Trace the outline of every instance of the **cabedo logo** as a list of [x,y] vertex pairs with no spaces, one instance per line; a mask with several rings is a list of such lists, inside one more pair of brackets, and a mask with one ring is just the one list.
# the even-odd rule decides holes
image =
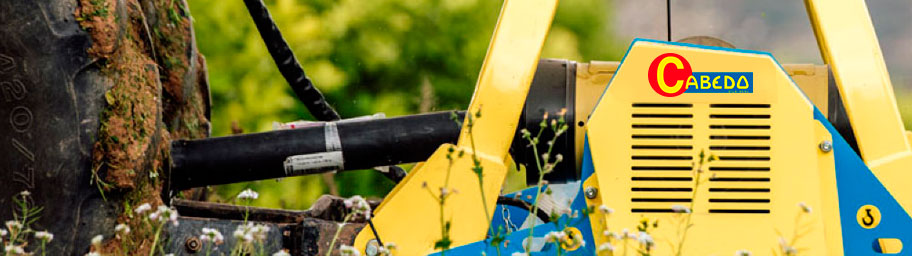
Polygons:
[[684,93],[753,93],[753,72],[693,72],[691,65],[685,58],[680,55],[673,53],[666,53],[658,56],[651,63],[647,74],[650,85],[654,91],[660,95],[668,97],[674,97]]

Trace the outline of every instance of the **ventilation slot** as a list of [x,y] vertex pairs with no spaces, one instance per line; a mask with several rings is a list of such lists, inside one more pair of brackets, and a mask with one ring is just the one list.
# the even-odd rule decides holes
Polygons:
[[713,162],[708,169],[712,176],[708,181],[709,203],[708,212],[722,214],[768,214],[770,210],[770,180],[771,120],[770,104],[710,104],[709,119],[709,149],[718,157],[718,161]]
[[672,205],[686,205],[690,203],[693,190],[692,166],[693,158],[693,104],[679,103],[633,103],[631,118],[631,172],[632,213],[672,213]]

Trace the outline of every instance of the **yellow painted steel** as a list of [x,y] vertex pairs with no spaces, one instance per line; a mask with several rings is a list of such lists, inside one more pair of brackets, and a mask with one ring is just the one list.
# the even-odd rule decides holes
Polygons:
[[883,254],[896,254],[901,252],[903,247],[901,240],[894,238],[879,238],[877,241],[880,247]]
[[808,11],[824,61],[831,66],[850,121],[853,127],[861,156],[867,165],[907,212],[912,211],[912,186],[908,186],[909,174],[908,168],[912,165],[912,149],[899,113],[890,79],[866,4],[861,0],[805,0]]
[[[611,78],[618,68],[619,62],[615,61],[592,61],[584,63],[578,63],[577,68],[575,89],[576,93],[575,102],[575,115],[583,125],[575,130],[574,138],[576,138],[576,152],[583,152],[584,141],[586,130],[583,128]],[[783,64],[783,67],[792,79],[825,116],[828,114],[828,84],[829,80],[827,66],[810,64]],[[577,166],[581,166],[582,154],[576,154]]]
[[[688,206],[686,199],[694,198],[693,223],[684,246],[684,255],[728,255],[741,248],[760,253],[778,249],[780,235],[790,241],[797,226],[806,227],[806,234],[794,245],[807,255],[842,255],[840,234],[832,153],[822,154],[817,145],[830,135],[813,119],[812,104],[769,55],[744,52],[728,52],[645,41],[636,41],[593,112],[586,129],[598,183],[600,202],[616,211],[605,220],[611,231],[618,232],[625,228],[633,231],[642,217],[658,219],[660,224],[652,236],[658,241],[670,241],[670,244],[658,244],[653,255],[673,255],[673,247],[679,240],[677,224],[684,221],[674,213],[654,212],[677,205]],[[657,56],[670,52],[681,54],[690,64],[694,72],[753,72],[754,84],[753,93],[686,93],[676,97],[665,97],[656,93],[647,83],[647,72],[650,64]],[[692,164],[701,151],[718,156],[722,159],[706,165],[695,198],[688,189],[694,189],[693,183],[685,178],[693,178]],[[692,125],[686,129],[634,129],[632,124],[669,124]],[[632,134],[691,135],[689,139],[634,139]],[[711,118],[711,115],[770,115],[770,118]],[[719,125],[753,125],[770,129],[718,129]],[[641,160],[634,156],[680,156],[678,160]],[[676,107],[672,105],[652,105],[648,107],[634,107],[634,103],[656,103],[693,104],[689,107]],[[676,149],[642,149],[632,145],[657,146],[686,145]],[[712,139],[731,135],[766,137],[770,139]],[[690,114],[692,118],[668,118],[649,114]],[[710,104],[759,104],[752,107],[715,107]],[[826,209],[803,214],[798,203],[803,203],[815,209]],[[640,188],[674,188],[679,191],[645,191]],[[748,161],[738,157],[769,158],[765,161]],[[770,192],[738,192],[740,188]],[[604,230],[593,229],[594,236],[599,238]],[[679,168],[675,170],[662,170],[662,166]]]
[[[476,87],[467,115],[472,115],[481,110],[481,117],[477,118],[472,129],[473,136],[469,136],[467,126],[463,127],[457,146],[446,144],[440,146],[428,160],[418,168],[413,169],[387,196],[375,212],[374,223],[383,242],[396,242],[400,255],[422,255],[434,252],[434,242],[441,238],[441,221],[448,221],[452,223],[450,232],[451,248],[484,239],[490,222],[486,216],[493,214],[496,202],[508,168],[504,162],[509,159],[508,152],[528,90],[534,74],[543,45],[557,6],[557,0],[506,0],[503,5]],[[439,207],[436,197],[446,182],[448,190],[453,192],[442,209],[445,217],[441,220]],[[477,156],[484,169],[483,198],[473,167],[473,155]],[[374,236],[369,228],[365,228],[358,235],[354,244],[361,251]],[[467,153],[459,159],[453,154],[453,162],[448,159],[449,148]]]
[[[819,149],[817,152],[817,159],[821,200],[821,206],[814,209],[821,212],[823,218],[825,241],[827,249],[826,251],[832,255],[838,255],[844,253],[841,223],[841,218],[839,210],[839,204],[835,168],[835,154],[831,152],[825,152]],[[815,133],[815,139],[818,143],[826,141],[833,141],[832,135],[821,123],[815,123],[814,127]]]

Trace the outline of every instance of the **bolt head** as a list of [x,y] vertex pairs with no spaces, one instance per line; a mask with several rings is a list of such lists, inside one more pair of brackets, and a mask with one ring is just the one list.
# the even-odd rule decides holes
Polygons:
[[196,237],[189,237],[185,242],[185,247],[188,253],[194,253],[199,252],[202,248],[202,244],[200,240]]
[[823,152],[828,152],[832,151],[833,147],[832,142],[828,140],[825,140],[818,145],[819,149]]
[[592,199],[596,198],[598,193],[598,189],[594,187],[589,186],[585,188],[584,193],[587,199]]

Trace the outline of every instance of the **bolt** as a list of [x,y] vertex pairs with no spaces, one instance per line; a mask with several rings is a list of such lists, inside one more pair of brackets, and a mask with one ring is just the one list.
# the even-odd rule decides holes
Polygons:
[[196,237],[189,237],[185,242],[185,246],[186,250],[190,253],[194,253],[199,252],[202,248],[202,244],[198,238]]
[[588,186],[587,186],[584,191],[586,198],[591,199],[592,199],[596,198],[598,191],[598,189],[594,187]]
[[375,256],[379,255],[379,242],[375,239],[371,239],[368,243],[365,249],[365,254],[368,256]]
[[818,145],[819,149],[824,152],[828,152],[832,151],[833,147],[831,142],[827,140],[825,140]]

